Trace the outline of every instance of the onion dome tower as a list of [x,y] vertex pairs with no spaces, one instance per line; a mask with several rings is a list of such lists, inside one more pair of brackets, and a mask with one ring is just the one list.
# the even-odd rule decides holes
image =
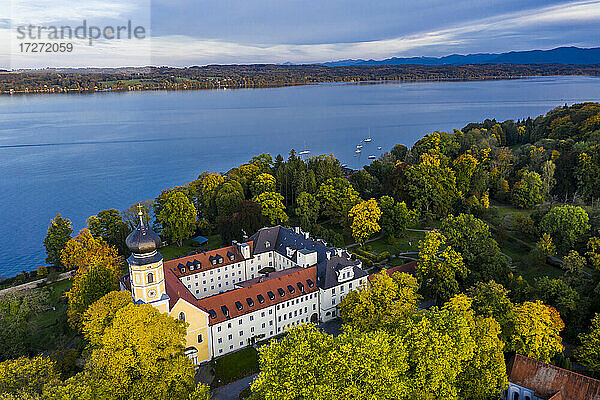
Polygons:
[[163,312],[168,312],[168,297],[166,293],[163,265],[163,257],[157,250],[161,243],[161,239],[150,227],[145,224],[142,216],[141,205],[138,204],[139,224],[137,228],[129,234],[126,240],[126,244],[132,253],[128,260],[132,295],[135,303],[148,303],[153,305],[158,308]]

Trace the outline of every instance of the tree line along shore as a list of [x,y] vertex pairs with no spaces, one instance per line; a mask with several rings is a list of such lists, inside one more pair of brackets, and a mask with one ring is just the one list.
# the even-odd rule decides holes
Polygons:
[[273,87],[333,82],[412,81],[486,80],[495,79],[509,79],[538,76],[565,76],[569,75],[592,76],[600,76],[600,65],[530,64],[425,65],[396,65],[331,67],[319,65],[282,65],[259,64],[255,65],[219,65],[197,66],[183,68],[159,67],[102,69],[54,69],[7,71],[0,73],[0,94],[52,93],[76,93],[112,91],[161,90],[182,90]]

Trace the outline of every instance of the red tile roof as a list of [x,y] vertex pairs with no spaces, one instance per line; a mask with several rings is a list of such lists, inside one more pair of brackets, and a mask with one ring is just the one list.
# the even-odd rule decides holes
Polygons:
[[586,376],[517,354],[515,354],[507,363],[508,380],[512,383],[533,390],[536,396],[544,399],[563,400],[595,400],[600,398],[600,381]]
[[[186,276],[236,263],[244,260],[244,258],[235,245],[208,251],[204,251],[194,255],[191,255],[163,262],[165,267],[171,270],[179,277]],[[195,267],[192,271],[187,267],[188,263],[194,263],[199,261],[200,265],[200,269]],[[224,261],[213,265],[211,260],[217,257],[221,257]],[[177,267],[181,264],[186,267],[184,273]],[[250,247],[250,252],[252,255],[252,242],[247,243]],[[229,255],[233,255],[234,259],[230,260]]]
[[[214,317],[209,317],[209,324],[212,325],[258,310],[299,297],[305,294],[315,292],[319,289],[316,284],[316,276],[317,268],[315,266],[308,268],[301,268],[295,272],[261,282],[249,286],[236,289],[198,300],[196,300],[195,305],[210,313],[214,309]],[[229,317],[225,315],[222,308],[224,306],[228,309]],[[270,298],[268,292],[274,293],[274,299]],[[249,305],[247,300],[249,297],[252,301],[253,305]],[[264,299],[262,303],[259,301],[258,294]],[[304,294],[298,286],[299,282],[304,290]],[[290,293],[288,286],[293,287],[293,293]],[[284,296],[280,296],[279,289],[283,290]],[[242,307],[240,311],[236,302],[240,303]],[[312,287],[308,284],[309,279],[312,283]]]
[[[386,270],[387,275],[391,276],[393,274],[397,272],[407,273],[409,274],[413,274],[417,271],[416,270],[417,261],[411,261],[411,262],[397,266],[392,267],[387,269]],[[373,279],[377,273],[373,274],[370,274],[368,277],[369,281]]]

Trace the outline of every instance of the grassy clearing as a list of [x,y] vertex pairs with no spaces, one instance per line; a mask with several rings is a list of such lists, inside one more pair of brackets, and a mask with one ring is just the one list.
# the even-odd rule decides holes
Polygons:
[[396,238],[391,241],[384,237],[368,243],[362,248],[367,251],[374,252],[376,255],[386,251],[393,255],[400,253],[418,251],[419,241],[425,238],[426,234],[424,232],[406,231],[404,236],[400,238]]
[[258,358],[258,352],[252,347],[248,347],[234,353],[226,355],[210,362],[215,372],[215,378],[213,382],[213,386],[216,387],[227,384],[259,371]]
[[49,302],[49,309],[35,318],[33,322],[37,328],[31,338],[31,347],[34,352],[50,351],[67,345],[74,337],[75,333],[69,326],[67,322],[67,302],[64,293],[70,289],[72,285],[72,279],[60,281],[35,290],[44,290],[48,294]]
[[196,242],[192,240],[187,240],[183,242],[183,246],[179,247],[176,245],[170,245],[163,247],[159,249],[160,253],[162,254],[165,261],[177,258],[183,257],[199,250],[203,250],[207,251],[223,247],[224,243],[220,235],[216,233],[216,235],[207,236],[208,242],[201,246]]

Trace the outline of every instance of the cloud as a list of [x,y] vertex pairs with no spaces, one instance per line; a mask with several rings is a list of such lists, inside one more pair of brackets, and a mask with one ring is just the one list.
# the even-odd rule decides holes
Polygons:
[[[298,9],[300,3],[296,1],[273,3],[269,0],[257,1],[254,8],[231,9],[231,15],[222,16],[221,7],[229,7],[234,0],[222,0],[219,4],[182,0],[176,5],[158,1],[159,9],[155,4],[153,19],[159,27],[151,41],[140,43],[123,41],[101,42],[91,48],[82,48],[75,54],[43,58],[33,58],[13,53],[12,62],[13,67],[77,66],[169,65],[180,66],[222,63],[277,63],[286,62],[305,63],[354,58],[379,59],[395,56],[440,55],[451,53],[494,52],[554,47],[573,44],[591,47],[600,45],[597,33],[597,24],[600,20],[600,1],[576,1],[517,10],[504,4],[502,9],[491,5],[488,11],[477,3],[457,1],[451,5],[457,8],[453,17],[443,18],[450,6],[444,2],[406,6],[406,12],[402,13],[395,2],[384,3],[396,14],[386,14],[386,9],[379,3],[361,13],[354,1],[347,0],[350,12],[335,2],[340,14],[327,23],[335,8],[328,5],[322,16],[313,5],[287,29],[281,26],[279,14],[269,15],[264,13],[270,7],[276,7],[279,13]],[[149,17],[149,0],[133,0],[126,2],[95,0],[77,3],[72,0],[44,0],[25,4],[14,0],[11,22],[32,20],[44,22],[59,20],[78,21],[92,18],[104,21],[120,21],[133,15]],[[204,27],[201,32],[195,31],[189,19],[196,7],[205,8],[204,14],[199,14],[197,24]],[[305,30],[312,39],[300,44],[297,39],[299,30]],[[173,22],[183,15],[186,23],[174,32]],[[0,44],[9,36],[5,25],[0,25]],[[236,25],[244,12],[252,16],[242,24]],[[387,21],[383,30],[372,23],[383,19]],[[404,22],[410,20],[410,24],[397,23],[392,27],[388,24],[396,18]],[[351,30],[353,40],[345,40],[344,36]],[[165,7],[171,7],[173,14],[165,13]],[[479,7],[475,16],[468,10]],[[527,1],[515,3],[525,7]],[[494,12],[498,15],[480,17]],[[286,34],[288,30],[294,31],[291,36]],[[263,20],[255,20],[262,13]],[[356,37],[370,39],[356,41]],[[225,24],[219,18],[224,18]]]
[[[255,63],[269,62],[278,63],[287,61],[301,63],[305,63],[354,58],[384,58],[401,54],[418,49],[422,52],[437,46],[449,48],[465,45],[490,38],[515,37],[529,38],[528,30],[539,29],[544,25],[552,25],[579,22],[596,22],[600,20],[600,1],[578,1],[555,6],[550,6],[509,13],[467,22],[447,28],[421,32],[389,39],[347,43],[303,44],[279,44],[273,45],[240,43],[214,40],[204,40],[181,35],[167,35],[153,38],[153,63],[160,65],[173,65],[173,49],[177,52],[176,65],[204,64],[209,63]],[[507,50],[514,50],[507,41]]]

